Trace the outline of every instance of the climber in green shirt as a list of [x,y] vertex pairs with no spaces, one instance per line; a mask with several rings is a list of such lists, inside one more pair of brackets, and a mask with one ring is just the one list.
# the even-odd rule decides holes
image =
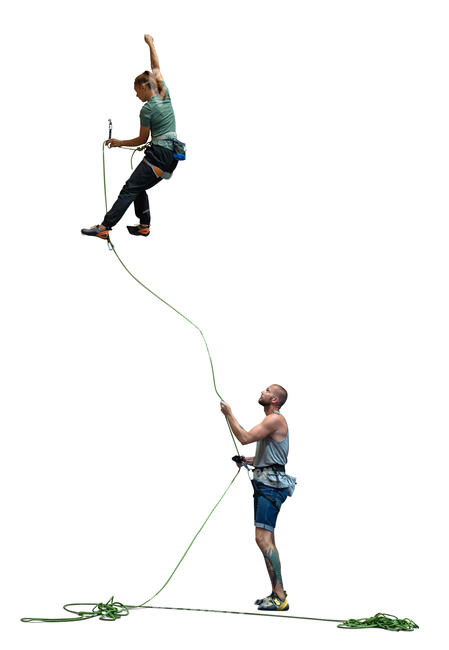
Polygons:
[[128,140],[110,139],[105,142],[110,147],[126,146],[133,147],[146,144],[151,132],[151,141],[145,150],[145,156],[123,187],[113,206],[106,214],[102,224],[80,230],[83,234],[108,240],[110,230],[116,225],[130,205],[134,203],[135,215],[140,220],[136,226],[126,226],[131,235],[149,236],[151,218],[148,198],[146,190],[154,186],[164,178],[170,178],[178,163],[174,155],[174,142],[176,138],[176,123],[169,91],[161,74],[158,56],[155,49],[152,36],[147,34],[144,38],[150,49],[151,71],[146,71],[136,77],[134,84],[136,95],[144,104],[140,112],[140,133],[136,138]]

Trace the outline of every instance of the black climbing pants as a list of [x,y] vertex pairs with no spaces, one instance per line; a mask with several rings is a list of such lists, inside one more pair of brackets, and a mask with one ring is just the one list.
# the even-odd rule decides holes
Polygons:
[[122,217],[130,205],[134,202],[134,208],[136,216],[141,224],[149,225],[151,218],[149,203],[146,191],[158,183],[162,180],[155,172],[148,163],[165,172],[173,172],[179,162],[174,159],[172,150],[158,145],[150,145],[146,150],[144,159],[136,168],[123,187],[117,199],[111,208],[106,214],[103,221],[103,225],[108,229],[112,229]]

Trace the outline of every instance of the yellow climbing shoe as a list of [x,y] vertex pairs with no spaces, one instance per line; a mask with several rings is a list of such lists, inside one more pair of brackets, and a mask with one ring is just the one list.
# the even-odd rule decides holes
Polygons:
[[283,601],[275,594],[273,594],[262,601],[258,607],[258,610],[269,611],[286,611],[290,608],[286,597]]

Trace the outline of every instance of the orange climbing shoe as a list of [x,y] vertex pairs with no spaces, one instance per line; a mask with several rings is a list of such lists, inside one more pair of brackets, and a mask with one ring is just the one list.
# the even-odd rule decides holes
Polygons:
[[109,231],[106,227],[101,224],[88,228],[83,228],[81,231],[82,234],[90,236],[96,236],[103,239],[109,239]]
[[127,226],[128,232],[133,235],[147,237],[150,233],[150,226],[145,224],[138,224],[134,226]]

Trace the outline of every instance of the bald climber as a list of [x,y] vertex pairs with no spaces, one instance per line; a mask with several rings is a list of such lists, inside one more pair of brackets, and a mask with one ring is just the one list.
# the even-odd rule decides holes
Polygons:
[[272,384],[262,391],[258,402],[264,409],[265,417],[260,424],[247,431],[240,425],[228,404],[222,401],[220,407],[235,436],[243,446],[256,442],[256,452],[254,457],[241,457],[240,467],[242,463],[254,466],[253,475],[255,540],[263,555],[273,590],[270,595],[255,601],[259,610],[276,611],[285,611],[289,609],[287,594],[284,590],[279,553],[275,543],[274,531],[281,506],[288,496],[292,496],[296,482],[295,478],[284,473],[289,449],[289,433],[287,423],[280,411],[287,399],[287,391],[278,384]]

